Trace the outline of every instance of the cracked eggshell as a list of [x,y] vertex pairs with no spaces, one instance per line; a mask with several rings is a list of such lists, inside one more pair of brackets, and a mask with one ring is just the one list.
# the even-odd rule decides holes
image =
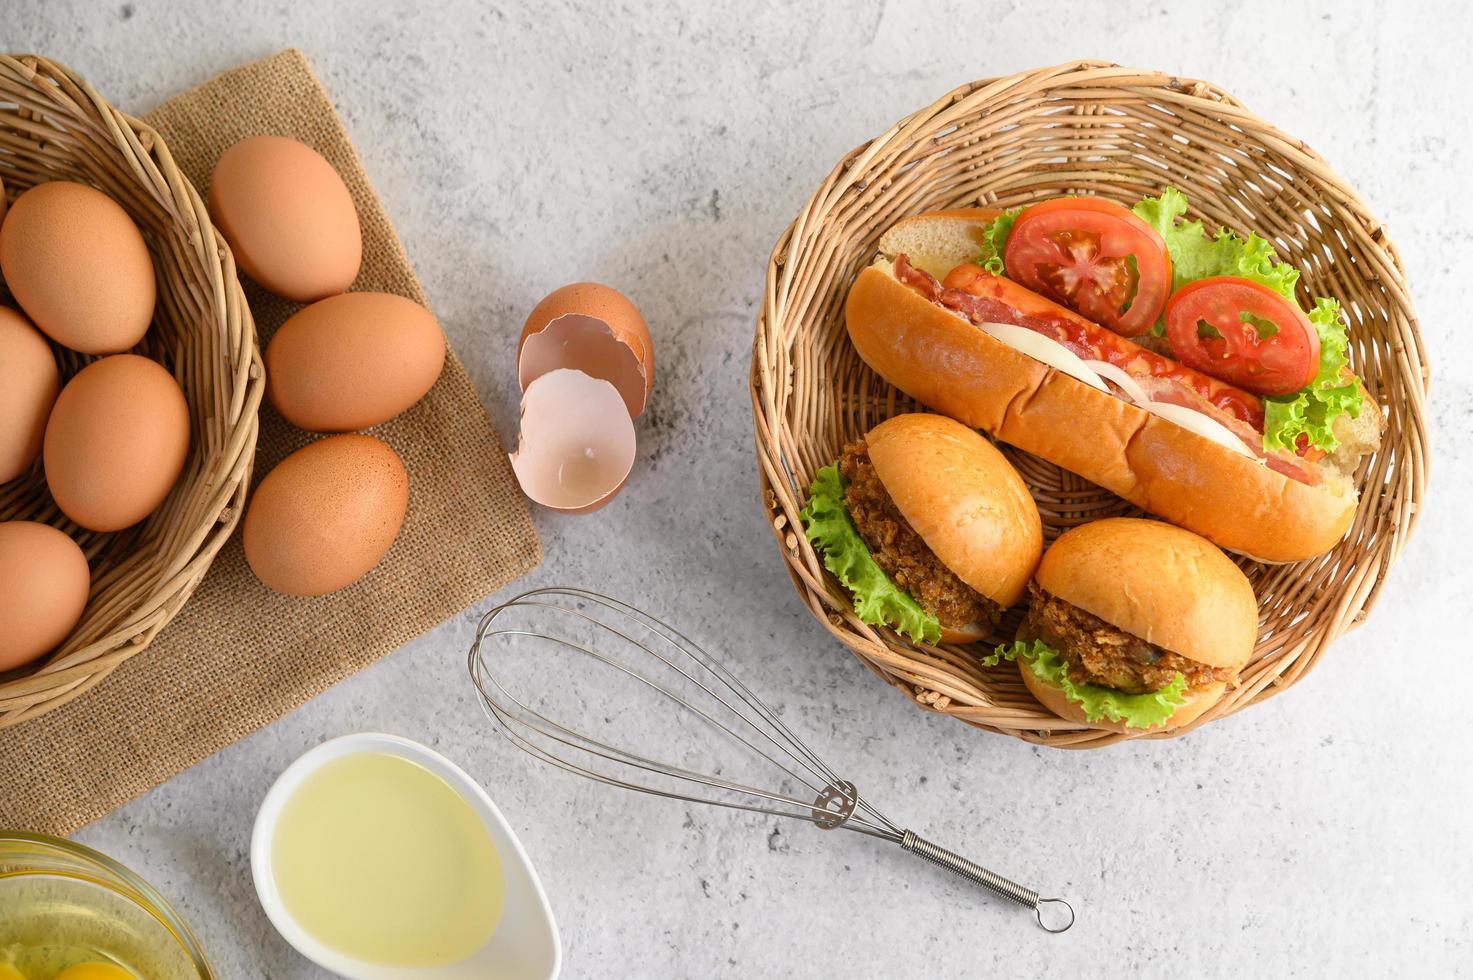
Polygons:
[[555,369],[529,382],[522,399],[518,447],[509,460],[525,494],[537,504],[566,513],[586,514],[605,506],[622,489],[633,466],[636,448],[634,427],[619,391],[608,381],[571,369]]
[[518,345],[518,375],[524,393],[533,381],[557,369],[574,369],[612,384],[621,395],[631,420],[642,414],[653,386],[654,370],[652,343],[647,323],[632,302],[617,290],[599,283],[579,282],[559,288],[538,303],[526,320]]

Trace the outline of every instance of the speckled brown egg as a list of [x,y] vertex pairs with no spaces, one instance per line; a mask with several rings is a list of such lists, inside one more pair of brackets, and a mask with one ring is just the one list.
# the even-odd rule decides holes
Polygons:
[[265,353],[269,400],[287,421],[314,432],[342,432],[366,428],[385,422],[409,408],[429,391],[441,373],[445,356],[445,337],[433,315],[414,301],[394,294],[354,292],[327,298],[296,312],[272,336]]
[[58,344],[86,354],[104,354],[125,351],[137,344],[149,327],[155,306],[156,288],[153,264],[140,231],[124,209],[108,196],[90,186],[66,181],[53,181],[30,188],[14,201],[0,228],[0,270],[14,298],[35,325]]
[[40,453],[47,419],[60,387],[56,361],[46,340],[23,316],[6,307],[0,307],[0,484],[13,479],[28,471]]
[[290,595],[317,596],[343,589],[369,572],[390,549],[402,525],[408,506],[408,476],[396,452],[383,441],[357,433],[329,437],[312,443],[286,457],[258,484],[244,519],[243,541],[246,558],[257,578],[269,588]]
[[212,173],[208,196],[211,217],[230,245],[239,266],[266,290],[286,298],[306,304],[347,290],[357,276],[362,258],[361,232],[352,197],[338,173],[320,153],[302,143],[284,136],[255,136],[234,144],[221,156]]
[[0,625],[0,673],[33,661],[59,645],[77,624],[84,610],[90,586],[89,564],[82,551],[68,535],[47,525],[26,521],[0,522]]
[[172,376],[160,364],[141,356],[126,354],[99,359],[83,369],[64,386],[54,405],[44,438],[43,461],[48,486],[60,510],[82,527],[98,531],[113,531],[128,527],[147,517],[162,503],[183,469],[189,447],[190,419],[184,395]]

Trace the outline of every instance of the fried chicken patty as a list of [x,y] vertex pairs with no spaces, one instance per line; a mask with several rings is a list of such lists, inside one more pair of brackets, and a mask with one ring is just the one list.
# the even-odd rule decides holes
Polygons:
[[1030,582],[1030,609],[1019,631],[1020,640],[1041,640],[1058,651],[1068,667],[1070,679],[1077,683],[1089,683],[1135,694],[1157,691],[1171,684],[1179,672],[1184,676],[1189,687],[1197,688],[1219,681],[1232,683],[1236,672],[1225,668],[1214,668],[1152,644],[1052,595]]
[[876,562],[899,587],[907,592],[945,627],[958,628],[977,623],[996,625],[1002,614],[1001,607],[963,582],[942,563],[900,513],[871,464],[866,443],[862,441],[846,446],[837,464],[845,483],[845,504],[852,521]]

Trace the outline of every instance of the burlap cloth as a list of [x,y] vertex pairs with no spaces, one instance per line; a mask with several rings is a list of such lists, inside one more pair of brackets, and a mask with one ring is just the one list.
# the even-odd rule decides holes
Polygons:
[[[536,566],[541,549],[499,439],[458,359],[450,351],[440,382],[418,406],[375,431],[399,452],[410,474],[411,499],[406,523],[388,556],[364,579],[340,593],[310,600],[276,595],[257,583],[245,563],[238,532],[224,547],[193,597],[146,651],[122,665],[96,689],[39,718],[0,731],[0,826],[68,834],[280,716]],[[301,53],[292,49],[224,74],[147,114],[182,168],[203,195],[215,160],[232,143],[254,134],[290,135],[321,151],[344,178],[356,202],[363,233],[363,267],[354,289],[398,293],[432,308],[329,100]],[[266,407],[263,411],[255,480],[309,439]],[[296,307],[247,283],[246,289],[262,343]]]

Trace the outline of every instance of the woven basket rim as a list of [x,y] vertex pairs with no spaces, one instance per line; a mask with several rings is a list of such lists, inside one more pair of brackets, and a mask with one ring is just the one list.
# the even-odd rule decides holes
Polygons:
[[[27,123],[42,133],[28,143],[6,131],[11,170],[0,166],[6,185],[15,187],[13,174],[24,152],[28,168],[47,153],[71,154],[73,163],[93,152],[92,166],[110,167],[105,176],[126,194],[124,207],[156,207],[175,233],[167,240],[145,233],[161,287],[150,338],[161,330],[161,320],[187,319],[188,310],[170,308],[167,301],[185,297],[199,308],[189,326],[211,346],[218,343],[217,364],[174,364],[188,398],[214,402],[195,412],[187,468],[163,505],[141,524],[121,532],[134,547],[133,554],[113,558],[100,573],[94,566],[92,590],[82,622],[57,650],[34,664],[0,676],[0,728],[15,725],[66,704],[105,680],[120,664],[144,651],[190,597],[241,517],[254,457],[265,377],[253,322],[230,249],[211,222],[202,197],[175,163],[166,142],[145,122],[115,108],[81,77],[59,62],[34,54],[0,54],[0,100],[7,125]],[[72,525],[54,509],[5,497],[6,519],[41,519],[90,540],[89,560],[93,565],[111,535],[91,536]],[[175,247],[180,268],[193,274],[163,289],[163,277],[176,266],[160,259],[159,248]],[[48,179],[81,179],[60,170]],[[117,200],[115,188],[101,187]],[[199,428],[201,414],[210,424]]]
[[[1307,144],[1254,115],[1228,92],[1206,81],[1092,60],[1080,60],[961,84],[841,157],[778,240],[770,254],[755,332],[749,378],[759,482],[772,529],[795,589],[812,614],[872,671],[926,709],[945,713],[977,727],[1056,747],[1093,748],[1129,740],[1178,737],[1215,718],[1266,700],[1304,678],[1330,643],[1365,620],[1417,520],[1427,481],[1426,393],[1431,374],[1398,251],[1361,197]],[[1269,646],[1273,663],[1246,676],[1230,711],[1214,709],[1192,724],[1167,733],[1121,734],[1058,720],[1035,702],[995,698],[977,686],[969,652],[961,647],[917,647],[856,620],[845,592],[834,583],[801,532],[797,512],[803,501],[801,437],[788,415],[796,371],[823,357],[824,350],[796,349],[795,336],[808,323],[836,315],[821,283],[798,282],[854,243],[858,231],[823,237],[822,226],[874,211],[907,180],[906,169],[929,148],[956,139],[969,117],[1020,93],[1046,92],[1052,98],[1100,99],[1101,90],[1123,91],[1142,103],[1210,112],[1233,137],[1250,135],[1256,144],[1314,179],[1313,190],[1325,194],[1324,206],[1360,230],[1353,258],[1366,270],[1355,273],[1388,293],[1387,314],[1398,334],[1384,345],[1395,375],[1384,380],[1395,396],[1386,407],[1401,441],[1383,445],[1375,458],[1394,454],[1385,484],[1369,487],[1371,469],[1363,466],[1357,528],[1368,509],[1368,492],[1397,497],[1398,514],[1370,529],[1373,540],[1360,556],[1367,567],[1351,570],[1337,606],[1313,632],[1274,649],[1274,630],[1260,637],[1260,651]],[[1309,595],[1326,591],[1321,558],[1264,572]],[[916,192],[906,187],[884,226],[904,215],[938,207],[985,202],[986,191],[964,194],[951,203],[915,207]],[[821,399],[806,391],[807,402],[794,410],[811,423],[822,415]],[[909,401],[891,388],[891,402],[867,416],[870,426]],[[851,398],[862,385],[846,375],[843,380]],[[841,297],[852,278],[836,285]],[[890,169],[876,176],[877,162]]]

